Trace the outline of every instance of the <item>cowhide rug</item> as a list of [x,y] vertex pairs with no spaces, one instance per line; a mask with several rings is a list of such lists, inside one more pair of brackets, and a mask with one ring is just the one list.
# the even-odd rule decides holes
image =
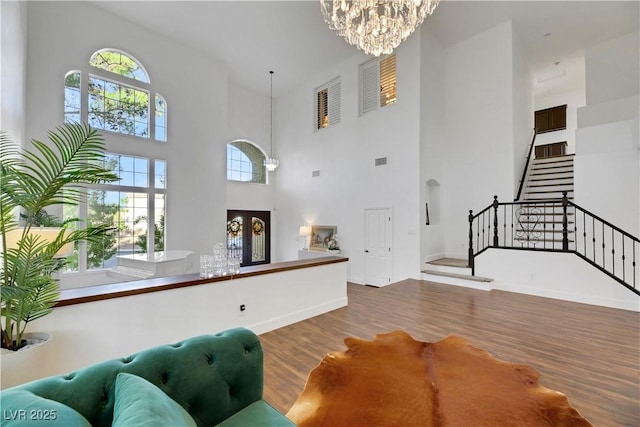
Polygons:
[[538,385],[539,372],[529,366],[509,363],[495,359],[486,352],[470,345],[461,337],[451,336],[434,343],[416,341],[402,330],[378,335],[371,341],[352,338],[344,339],[348,351],[328,353],[316,368],[311,371],[303,391],[286,415],[300,427],[423,427],[440,426],[463,427],[493,427],[592,426],[569,403],[566,395]]

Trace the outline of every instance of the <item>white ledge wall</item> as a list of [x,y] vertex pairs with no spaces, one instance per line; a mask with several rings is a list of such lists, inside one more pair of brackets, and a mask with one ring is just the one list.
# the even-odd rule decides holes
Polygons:
[[572,253],[558,253],[495,249],[489,249],[475,259],[476,275],[495,279],[490,285],[492,289],[514,292],[588,304],[640,312],[640,297]]
[[[33,322],[28,331],[46,331],[53,335],[51,342],[46,343],[46,356],[40,356],[28,367],[22,369],[15,367],[16,354],[2,355],[2,389],[47,376],[62,374],[99,362],[128,355],[153,346],[172,343],[192,336],[215,333],[226,329],[243,326],[261,334],[347,305],[347,291],[346,287],[347,261],[325,265],[247,277],[169,290],[60,307],[48,316]],[[247,307],[243,314],[239,308],[242,303]]]

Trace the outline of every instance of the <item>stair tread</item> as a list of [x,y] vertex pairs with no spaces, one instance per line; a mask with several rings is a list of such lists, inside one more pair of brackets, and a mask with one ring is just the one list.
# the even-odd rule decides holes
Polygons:
[[422,270],[422,273],[439,276],[449,277],[467,280],[479,282],[492,282],[494,279],[479,276],[475,276],[463,274],[452,273],[440,271],[432,270]]

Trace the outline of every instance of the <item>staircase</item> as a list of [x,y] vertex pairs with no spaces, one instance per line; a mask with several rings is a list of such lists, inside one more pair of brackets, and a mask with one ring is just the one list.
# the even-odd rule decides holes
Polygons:
[[[556,204],[542,204],[530,205],[525,202],[560,201],[566,191],[568,200],[573,200],[574,192],[574,154],[532,159],[526,182],[523,203],[518,208],[515,215],[517,223],[515,229],[514,241],[519,242],[522,248],[539,249],[562,249],[563,227],[563,207]],[[573,215],[571,211],[568,215],[569,237],[569,245],[574,244]]]
[[464,259],[448,258],[441,258],[433,261],[426,262],[426,267],[422,272],[422,278],[423,280],[454,285],[487,291],[492,289],[491,283],[493,279],[473,275],[471,269],[468,265],[468,260]]
[[532,160],[528,177],[526,181],[525,189],[524,200],[532,200],[561,199],[563,196],[563,192],[567,191],[567,196],[570,200],[573,199],[574,185],[574,154],[542,158],[537,158]]

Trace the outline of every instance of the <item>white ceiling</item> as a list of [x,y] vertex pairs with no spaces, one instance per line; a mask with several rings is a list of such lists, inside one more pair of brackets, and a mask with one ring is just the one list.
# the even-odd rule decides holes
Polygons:
[[[271,0],[250,1],[95,1],[99,7],[144,27],[199,50],[227,63],[234,79],[244,86],[269,96],[269,70],[274,70],[274,96],[300,83],[309,75],[329,64],[336,64],[356,54],[364,55],[348,44],[329,29],[323,20],[318,0],[278,1]],[[640,1],[468,1],[442,0],[432,15],[423,23],[445,47],[449,46],[510,19],[523,45],[532,69],[543,75],[538,80],[562,74],[584,73],[582,57],[584,47],[638,30],[640,18]],[[537,89],[548,92],[554,90],[548,81]]]

